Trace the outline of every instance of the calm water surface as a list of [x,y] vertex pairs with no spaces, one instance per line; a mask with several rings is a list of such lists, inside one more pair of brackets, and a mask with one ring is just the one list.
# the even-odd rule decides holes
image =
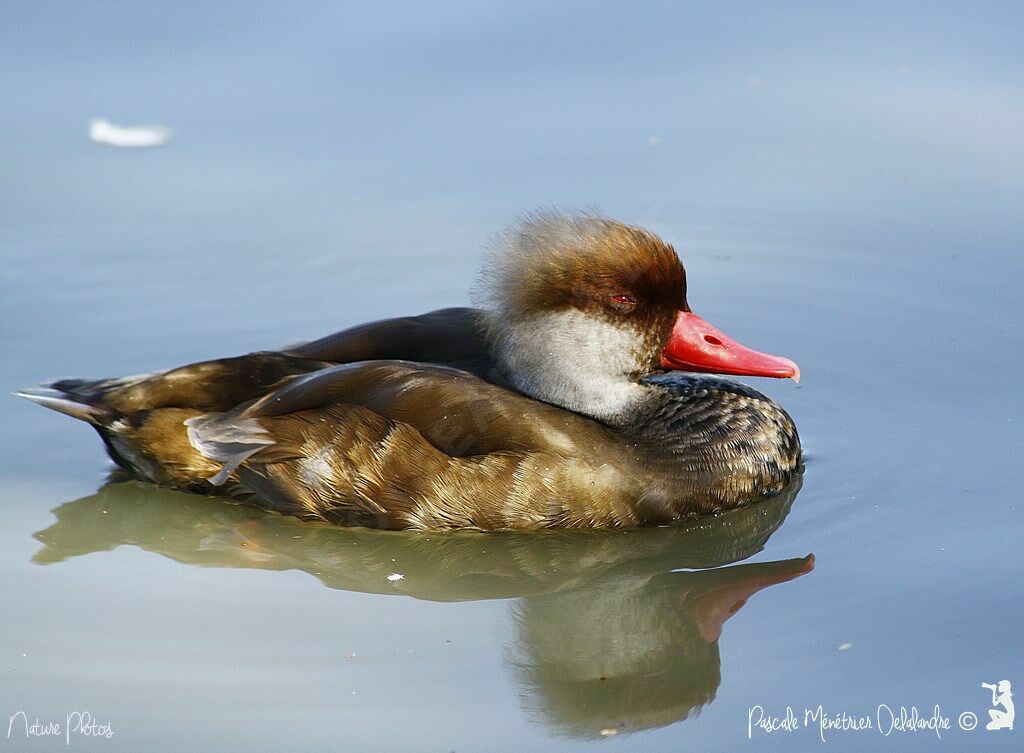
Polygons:
[[[529,535],[411,534],[334,529],[130,482],[106,483],[110,468],[91,429],[17,399],[0,399],[0,582],[0,750],[58,750],[64,740],[26,738],[10,715],[52,720],[83,710],[112,725],[112,739],[72,739],[72,747],[93,750],[645,750],[1021,750],[1024,730],[988,732],[989,684],[1007,678],[1024,693],[1022,435],[1024,105],[1018,17],[1008,10],[873,12],[653,7],[643,18],[626,9],[539,5],[488,12],[450,2],[422,10],[221,6],[207,16],[139,4],[136,11],[24,4],[3,10],[0,228],[0,391],[64,376],[116,376],[295,342],[363,321],[465,303],[484,242],[516,213],[544,204],[599,205],[608,214],[651,227],[675,244],[688,268],[693,308],[750,346],[791,356],[802,366],[802,384],[754,380],[793,414],[805,443],[806,473],[780,498],[681,529]],[[951,718],[943,733],[779,731],[747,733],[751,707],[777,715],[821,705],[827,713],[875,717],[879,703]],[[84,136],[89,117],[169,124],[176,139],[160,149],[131,151],[93,146]],[[982,719],[971,733],[957,725],[966,710]]]

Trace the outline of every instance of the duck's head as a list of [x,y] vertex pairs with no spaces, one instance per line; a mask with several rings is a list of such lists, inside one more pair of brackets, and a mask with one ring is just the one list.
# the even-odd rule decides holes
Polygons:
[[665,369],[733,375],[799,378],[799,369],[792,360],[746,348],[692,312],[686,300],[686,273],[672,246],[646,230],[589,214],[570,215],[547,212],[528,216],[499,237],[493,245],[477,289],[477,298],[486,311],[485,319],[500,369],[515,388],[536,398],[614,424],[626,422],[646,389],[639,380]]

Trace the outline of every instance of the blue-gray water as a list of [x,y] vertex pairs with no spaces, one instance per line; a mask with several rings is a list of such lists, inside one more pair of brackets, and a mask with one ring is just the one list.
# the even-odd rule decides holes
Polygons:
[[[547,3],[494,6],[451,3],[356,5],[3,4],[0,19],[0,387],[3,392],[56,377],[122,375],[295,342],[363,321],[464,303],[485,241],[519,212],[541,205],[598,206],[607,214],[651,227],[675,244],[687,266],[694,309],[747,344],[795,358],[805,374],[801,386],[755,379],[795,416],[808,462],[797,498],[686,530],[575,537],[418,536],[324,529],[208,500],[131,484],[101,490],[109,466],[91,430],[23,401],[0,399],[0,580],[0,750],[56,751],[64,741],[25,736],[17,711],[46,722],[83,710],[112,725],[113,738],[71,740],[88,750],[646,750],[1020,750],[1024,729],[985,732],[991,693],[980,685],[1006,679],[1023,692],[1021,355],[1024,216],[1024,14],[1013,4],[666,4],[650,6]],[[747,732],[752,706],[776,715],[817,707],[875,719],[880,703],[951,718],[944,732],[831,731]],[[142,151],[92,145],[85,134],[92,116],[126,124],[162,122],[176,133],[169,145]],[[964,710],[982,719],[971,733],[957,724]],[[693,570],[741,561],[755,570]]]

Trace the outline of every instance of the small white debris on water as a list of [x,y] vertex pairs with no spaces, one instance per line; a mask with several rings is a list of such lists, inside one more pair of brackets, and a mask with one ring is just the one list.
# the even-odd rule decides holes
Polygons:
[[392,573],[387,576],[387,580],[391,582],[398,581],[404,579],[405,575],[398,573]]
[[600,734],[605,737],[610,736],[616,735],[618,733],[618,729],[613,727],[608,727],[600,730]]
[[129,148],[159,146],[168,142],[172,135],[170,130],[162,126],[156,125],[134,126],[127,127],[114,124],[102,119],[93,119],[90,124],[89,134],[92,141],[99,144]]
[[845,651],[850,649],[854,646],[853,645],[852,643],[844,643],[840,645],[839,644],[838,649],[840,651]]

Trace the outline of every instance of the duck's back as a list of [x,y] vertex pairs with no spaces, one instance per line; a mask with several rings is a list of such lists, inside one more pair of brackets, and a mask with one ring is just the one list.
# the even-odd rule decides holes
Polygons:
[[353,327],[301,345],[286,349],[284,353],[296,357],[340,364],[372,360],[402,360],[451,366],[492,381],[496,378],[491,353],[483,333],[479,309],[455,307],[433,311],[422,315],[387,319]]

